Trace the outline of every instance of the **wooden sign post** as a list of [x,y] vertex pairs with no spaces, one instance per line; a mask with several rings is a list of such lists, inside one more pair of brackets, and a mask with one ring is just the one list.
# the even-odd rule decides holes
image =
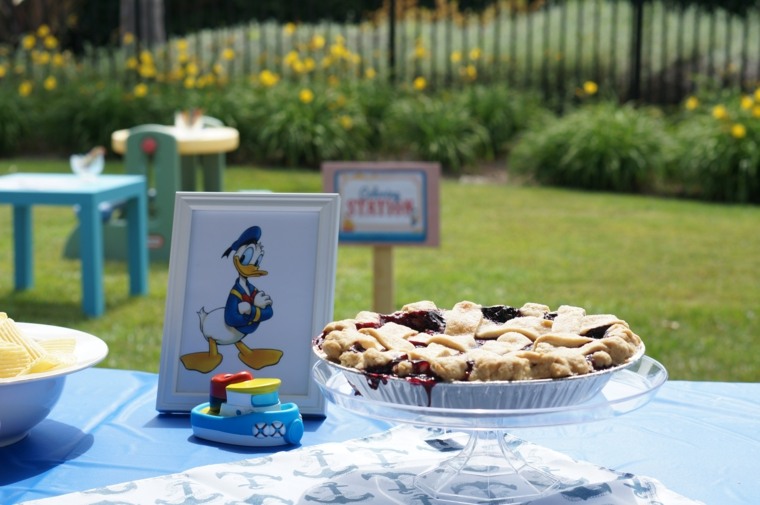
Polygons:
[[341,244],[373,245],[374,311],[388,313],[395,311],[393,263],[393,247],[398,245],[435,247],[439,245],[439,189],[440,165],[436,163],[392,162],[362,163],[344,162],[323,163],[322,170],[324,191],[330,193],[339,193],[341,197],[341,209],[339,239]]
[[373,277],[374,281],[373,298],[373,307],[376,312],[386,314],[391,313],[395,310],[394,305],[394,291],[393,258],[393,250],[391,246],[385,245],[376,245],[373,249]]

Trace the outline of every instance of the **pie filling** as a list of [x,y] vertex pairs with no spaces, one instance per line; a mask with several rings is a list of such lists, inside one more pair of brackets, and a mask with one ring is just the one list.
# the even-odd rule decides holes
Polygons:
[[536,303],[527,303],[519,308],[501,305],[483,306],[467,301],[461,301],[449,309],[438,308],[432,301],[421,301],[406,305],[397,312],[386,314],[364,311],[353,318],[331,322],[313,342],[318,354],[324,359],[381,379],[396,377],[422,382],[487,381],[508,381],[565,378],[604,370],[627,363],[643,346],[641,339],[631,330],[626,322],[610,314],[587,315],[583,308],[565,305],[552,312],[548,306]]

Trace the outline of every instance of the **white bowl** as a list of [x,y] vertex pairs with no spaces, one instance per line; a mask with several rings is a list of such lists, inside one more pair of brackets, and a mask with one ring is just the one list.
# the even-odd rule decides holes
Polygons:
[[564,378],[509,381],[469,382],[465,381],[437,382],[408,378],[401,378],[366,372],[342,366],[327,360],[322,351],[314,347],[316,354],[331,366],[341,370],[356,394],[375,401],[411,406],[454,409],[516,410],[531,409],[549,409],[580,404],[592,398],[601,391],[616,371],[624,369],[639,361],[645,355],[645,347],[642,343],[637,351],[626,363],[603,370]]
[[76,363],[70,366],[39,373],[10,378],[0,378],[0,447],[10,445],[23,439],[31,429],[45,419],[57,402],[63,390],[66,376],[95,365],[104,359],[108,353],[108,348],[105,342],[95,336],[73,329],[30,323],[16,323],[20,331],[26,336],[39,340],[67,337],[74,338],[76,342],[75,352]]

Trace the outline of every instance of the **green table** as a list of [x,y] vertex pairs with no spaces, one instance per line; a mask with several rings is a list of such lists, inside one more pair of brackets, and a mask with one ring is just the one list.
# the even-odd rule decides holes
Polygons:
[[[159,126],[161,132],[171,135],[175,138],[182,169],[180,186],[175,190],[188,191],[197,191],[196,171],[199,167],[203,175],[203,183],[202,190],[217,192],[224,190],[225,153],[235,150],[239,145],[239,133],[235,128],[221,126],[195,129],[166,126]],[[118,130],[112,133],[112,149],[116,154],[128,155],[127,141],[131,133],[135,131],[143,131],[146,127],[155,129],[158,125],[146,125],[133,129]]]

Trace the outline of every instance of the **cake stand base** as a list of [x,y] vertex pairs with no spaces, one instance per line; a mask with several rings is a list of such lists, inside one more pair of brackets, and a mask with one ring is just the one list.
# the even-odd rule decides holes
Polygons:
[[459,503],[482,503],[519,504],[536,499],[553,492],[560,486],[560,482],[550,474],[529,464],[521,455],[510,448],[509,436],[504,431],[472,431],[466,445],[457,455],[422,473],[415,478],[415,486],[428,495],[438,500]]
[[[438,449],[457,451],[455,456],[429,469],[429,462],[416,462],[408,467],[404,465],[393,470],[396,477],[389,483],[386,469],[362,471],[361,478],[373,488],[369,496],[383,496],[382,504],[430,504],[438,502],[503,505],[516,505],[531,502],[572,488],[577,482],[565,482],[552,475],[551,463],[518,448],[523,443],[507,433],[512,428],[547,426],[597,421],[625,414],[645,405],[667,379],[667,371],[661,364],[646,355],[625,369],[614,372],[598,394],[585,402],[557,407],[522,409],[451,409],[378,401],[359,394],[347,380],[342,370],[325,361],[318,361],[313,368],[313,377],[327,400],[338,406],[372,418],[420,426],[469,433],[469,439],[465,445],[436,440],[449,446]],[[543,394],[539,383],[535,394]]]

